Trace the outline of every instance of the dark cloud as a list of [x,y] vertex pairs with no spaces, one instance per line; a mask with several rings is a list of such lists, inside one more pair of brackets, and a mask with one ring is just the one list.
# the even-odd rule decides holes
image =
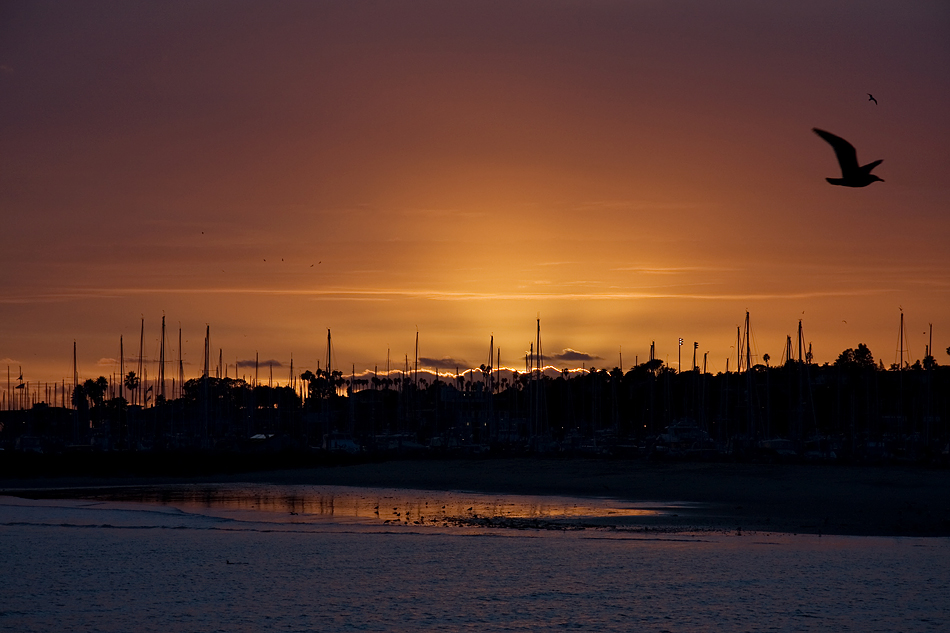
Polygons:
[[446,357],[439,359],[421,357],[419,360],[421,366],[435,369],[448,370],[454,370],[457,368],[467,368],[467,364],[465,360]]
[[272,359],[256,361],[252,359],[250,360],[241,360],[237,361],[237,367],[254,367],[256,362],[258,367],[262,368],[265,367],[282,367],[283,365],[280,361]]
[[560,354],[555,354],[550,357],[552,360],[559,361],[586,362],[596,360],[602,360],[602,357],[595,355],[577,351],[569,348],[563,350]]

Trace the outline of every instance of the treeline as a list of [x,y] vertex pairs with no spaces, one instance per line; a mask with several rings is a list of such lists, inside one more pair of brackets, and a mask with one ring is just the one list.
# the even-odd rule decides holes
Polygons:
[[[356,379],[323,370],[301,373],[302,388],[253,385],[239,379],[208,377],[188,380],[175,400],[157,397],[152,406],[131,405],[124,397],[107,398],[108,382],[103,378],[82,383],[72,393],[73,409],[37,404],[28,410],[0,412],[0,441],[5,449],[34,452],[207,450],[245,452],[328,450],[421,450],[564,451],[596,448],[597,452],[649,454],[669,428],[696,428],[716,446],[717,452],[738,455],[771,438],[787,438],[801,455],[809,442],[823,444],[832,455],[924,460],[946,459],[950,397],[950,367],[940,366],[930,357],[910,367],[883,369],[864,344],[844,351],[833,365],[791,361],[779,366],[756,365],[741,372],[706,374],[696,371],[676,372],[657,359],[622,372],[617,368],[554,376],[519,372],[502,382],[486,371],[463,378],[416,380],[410,375]],[[346,444],[334,444],[334,438],[348,438]]]

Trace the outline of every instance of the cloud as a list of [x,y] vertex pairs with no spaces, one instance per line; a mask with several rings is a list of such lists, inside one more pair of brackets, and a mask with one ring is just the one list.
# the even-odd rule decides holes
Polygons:
[[407,216],[416,216],[434,219],[440,219],[447,218],[453,220],[476,220],[486,217],[487,214],[483,211],[478,211],[464,210],[456,208],[411,208],[400,211]]
[[283,365],[280,361],[272,359],[264,360],[258,360],[251,359],[249,360],[237,360],[237,367],[246,367],[248,368],[257,366],[259,367],[283,367]]
[[467,364],[465,360],[448,357],[444,357],[441,359],[422,357],[419,360],[421,365],[429,368],[445,370],[454,370],[457,368],[467,368]]
[[670,267],[626,266],[628,267],[620,267],[612,268],[613,271],[638,272],[646,274],[667,275],[679,274],[693,272],[733,272],[741,270],[737,268],[704,266]]
[[793,300],[813,298],[861,296],[874,296],[896,291],[890,288],[865,289],[859,288],[828,291],[818,291],[783,293],[774,292],[721,294],[685,292],[637,292],[629,291],[573,293],[569,292],[550,292],[496,293],[406,289],[284,289],[222,287],[186,288],[126,288],[113,289],[91,288],[60,293],[0,297],[0,304],[16,304],[39,303],[94,298],[118,298],[131,295],[204,295],[215,294],[241,296],[292,296],[307,297],[320,300],[371,301],[384,301],[402,298],[424,299],[437,301],[556,300],[607,300],[686,299],[708,301],[737,300],[763,300],[770,299]]
[[114,358],[109,358],[103,357],[96,362],[97,366],[107,366],[111,367],[118,364],[118,360]]
[[0,365],[17,365],[21,364],[21,361],[7,357],[8,358],[0,359]]
[[610,211],[651,211],[666,210],[670,211],[714,208],[721,205],[705,202],[701,203],[661,202],[646,200],[594,200],[572,205],[573,210],[579,212]]
[[549,357],[553,360],[560,361],[583,362],[598,360],[602,360],[602,357],[582,352],[581,352],[568,348],[563,350],[560,354],[555,354]]

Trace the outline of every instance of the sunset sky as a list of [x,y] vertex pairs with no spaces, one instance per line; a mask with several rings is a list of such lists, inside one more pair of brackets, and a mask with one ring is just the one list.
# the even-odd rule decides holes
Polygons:
[[[950,191],[950,3],[935,2],[582,1],[570,2],[25,2],[0,0],[0,370],[33,382],[71,380],[73,341],[77,343],[80,379],[116,373],[121,335],[128,360],[138,355],[140,319],[145,318],[145,355],[156,362],[162,313],[168,321],[170,358],[177,358],[180,324],[187,375],[200,372],[206,323],[226,362],[273,358],[284,381],[291,355],[300,372],[325,358],[327,329],[332,328],[335,365],[349,373],[412,359],[417,328],[422,356],[473,367],[486,362],[492,334],[505,365],[520,368],[540,315],[545,355],[581,352],[552,365],[611,367],[644,361],[654,340],[658,357],[676,366],[678,337],[684,338],[683,363],[691,362],[692,342],[709,355],[709,371],[734,367],[736,328],[750,310],[755,354],[778,361],[800,318],[817,362],[832,362],[843,349],[864,343],[888,365],[897,360],[899,318],[904,311],[911,361],[923,357],[931,323],[936,360],[950,362]],[[862,164],[883,158],[875,173],[886,181],[860,189],[829,186],[824,178],[841,176],[832,148],[811,131],[816,126],[852,141]]]

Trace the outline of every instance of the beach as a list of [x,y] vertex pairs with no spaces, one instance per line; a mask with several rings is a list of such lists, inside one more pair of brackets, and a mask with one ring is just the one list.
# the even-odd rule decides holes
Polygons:
[[497,494],[544,495],[611,498],[625,501],[690,504],[689,511],[642,521],[644,529],[687,530],[703,529],[864,536],[950,536],[950,471],[894,466],[877,467],[807,464],[770,464],[666,462],[570,459],[511,458],[505,459],[410,460],[190,477],[127,477],[115,478],[67,477],[0,480],[0,494],[24,496],[82,496],[82,490],[107,486],[143,486],[173,483],[265,483],[285,485],[313,485],[469,491]]
[[947,471],[909,468],[517,458],[507,459],[410,460],[183,477],[67,477],[0,480],[0,548],[0,575],[13,579],[0,620],[0,628],[30,633],[62,628],[79,631],[347,630],[644,630],[943,631],[950,580],[950,541],[948,535]]

